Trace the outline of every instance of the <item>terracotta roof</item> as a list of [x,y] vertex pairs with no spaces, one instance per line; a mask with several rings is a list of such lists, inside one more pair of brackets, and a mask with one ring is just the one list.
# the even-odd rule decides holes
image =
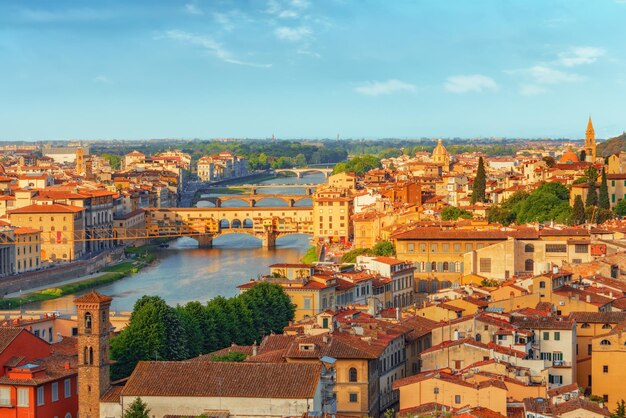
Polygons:
[[226,397],[296,399],[313,398],[318,385],[322,368],[321,364],[299,363],[283,363],[279,364],[261,363],[249,363],[170,361],[152,362],[140,361],[122,391],[123,396],[200,397]]
[[4,351],[23,329],[22,328],[6,327],[0,327],[0,354]]
[[552,317],[512,317],[512,324],[520,328],[533,329],[550,329],[571,330],[575,322],[565,317]]
[[411,230],[392,235],[392,238],[403,240],[406,239],[418,239],[423,240],[427,239],[450,240],[465,240],[469,239],[476,240],[505,240],[511,237],[519,239],[538,239],[538,231],[532,228],[522,228],[514,230],[476,230],[454,229],[442,229],[438,227],[419,227]]
[[54,203],[56,204],[44,205],[35,205],[35,204],[9,211],[9,214],[18,214],[41,213],[73,213],[80,212],[85,210],[84,208],[68,205]]
[[578,324],[583,323],[619,323],[626,320],[626,312],[571,312],[569,316],[570,319],[575,320]]
[[99,293],[94,290],[84,295],[74,299],[74,303],[97,303],[110,302],[114,299],[112,297],[105,295]]

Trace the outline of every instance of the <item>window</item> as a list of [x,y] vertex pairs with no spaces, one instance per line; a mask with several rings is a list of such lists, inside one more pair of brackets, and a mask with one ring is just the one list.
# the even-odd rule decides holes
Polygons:
[[609,401],[609,397],[608,394],[603,394],[603,402],[607,403]]
[[454,244],[453,249],[454,247],[454,252],[457,253],[461,251],[461,245],[459,244]]
[[461,402],[461,395],[455,395],[455,404],[460,404]]
[[465,251],[468,252],[473,250],[473,244],[469,243],[466,243],[465,246]]
[[560,339],[560,332],[555,332],[554,335],[554,339],[555,341],[559,341]]
[[588,355],[591,355],[592,353],[592,345],[590,344],[588,344],[588,348],[587,351]]
[[534,260],[530,259],[526,259],[524,265],[525,271],[533,271],[534,269]]
[[563,377],[558,375],[549,375],[549,383],[555,384],[559,384],[559,385],[563,383]]
[[446,252],[445,253],[449,252],[449,244],[445,243],[447,244],[442,244],[442,252]]
[[546,244],[545,251],[548,253],[563,253],[567,252],[567,246],[564,244]]
[[64,418],[72,418],[72,417],[71,413],[68,412],[65,416]]
[[549,339],[549,334],[550,336],[549,332],[543,332],[543,340],[548,341]]
[[10,388],[8,387],[0,387],[0,405],[7,406],[9,406],[11,401],[10,396]]
[[607,365],[603,365],[603,373],[608,373],[609,371],[609,366]]
[[605,339],[606,340],[602,340],[600,343],[600,345],[608,346],[612,344],[611,343],[610,341]]
[[413,243],[409,243],[407,246],[407,250],[409,253],[413,253],[414,251],[414,245]]
[[311,309],[311,298],[305,297],[303,300],[304,305],[303,308],[306,309]]
[[64,384],[64,394],[65,398],[67,398],[71,397],[71,379],[65,379]]
[[349,382],[357,382],[357,372],[356,368],[350,368],[349,371]]
[[588,251],[588,245],[586,244],[576,244],[575,247],[575,253],[577,253],[586,254]]
[[491,271],[491,258],[480,258],[479,261],[479,266],[480,272],[486,273],[490,273]]
[[85,330],[91,330],[92,324],[92,316],[90,312],[86,312],[84,318],[84,324]]
[[44,405],[44,388],[45,387],[41,386],[37,388],[37,406],[41,406]]
[[583,323],[581,326],[581,328],[585,329],[590,327],[591,326],[587,323]]
[[532,244],[526,244],[524,250],[525,252],[530,253],[534,252],[534,245]]
[[421,252],[423,253],[426,252],[426,244],[421,244],[419,245],[420,251]]
[[437,252],[438,250],[438,245],[436,244],[431,244],[430,249],[431,247],[431,252]]
[[606,323],[607,324],[603,324],[602,329],[611,329],[611,328],[610,324]]
[[546,284],[545,281],[540,281],[539,286],[541,289],[545,289],[546,288]]
[[18,388],[17,391],[17,406],[20,407],[28,407],[29,405],[29,389],[27,388]]
[[51,384],[52,394],[52,401],[54,402],[58,401],[59,398],[58,393],[58,382],[54,382]]
[[356,393],[350,393],[349,396],[349,402],[354,403],[358,402],[358,394]]

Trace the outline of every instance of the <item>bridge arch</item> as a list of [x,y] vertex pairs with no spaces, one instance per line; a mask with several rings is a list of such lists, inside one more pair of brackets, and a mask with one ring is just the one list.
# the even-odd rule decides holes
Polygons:
[[231,222],[231,228],[236,229],[242,228],[242,224],[241,220],[237,219],[233,219]]
[[228,219],[221,219],[219,225],[220,229],[229,229],[230,227],[230,223]]
[[253,220],[249,218],[245,218],[243,222],[243,228],[253,228]]

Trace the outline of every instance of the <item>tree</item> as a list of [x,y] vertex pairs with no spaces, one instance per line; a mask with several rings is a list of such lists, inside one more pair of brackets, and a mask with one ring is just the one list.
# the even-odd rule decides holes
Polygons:
[[626,215],[626,199],[622,199],[618,201],[613,210],[615,214],[621,217]]
[[442,210],[441,216],[444,221],[456,220],[460,218],[467,219],[472,219],[473,215],[469,211],[452,206],[448,206]]
[[471,202],[473,204],[477,202],[484,202],[486,199],[486,174],[484,166],[484,162],[482,156],[479,159],[476,177],[475,177],[473,185],[473,189],[472,193]]
[[245,360],[247,356],[246,355],[246,354],[242,352],[233,351],[223,355],[218,355],[211,357],[211,360],[215,362],[241,362]]
[[580,194],[575,197],[572,213],[572,221],[573,225],[580,225],[584,223],[586,218],[585,215],[585,209]]
[[600,209],[606,209],[606,210],[610,209],[610,203],[608,190],[607,179],[606,173],[604,168],[602,169],[601,182],[598,194],[598,205]]
[[612,413],[612,418],[626,418],[626,403],[623,399],[619,401],[618,400],[616,408],[613,414]]
[[588,208],[593,206],[593,207],[597,206],[598,202],[598,196],[596,190],[595,179],[590,179],[590,180],[588,184],[588,190],[585,205]]
[[373,256],[394,256],[396,252],[394,247],[392,243],[388,241],[383,241],[378,243],[372,248],[371,252]]
[[489,223],[498,223],[505,226],[509,225],[515,221],[515,214],[509,209],[502,206],[494,206],[489,209],[487,217]]
[[354,263],[356,262],[356,258],[361,255],[366,255],[370,252],[370,248],[357,248],[343,254],[341,260],[342,263]]
[[586,152],[584,149],[580,151],[579,156],[579,161],[585,161],[586,159]]
[[279,333],[293,320],[295,313],[295,307],[280,285],[264,282],[256,284],[246,291],[240,297],[252,314],[253,325],[257,332],[257,334],[250,343],[255,340],[260,341],[262,336],[272,332]]
[[137,397],[129,406],[124,412],[123,417],[126,418],[150,418],[150,409],[147,408],[147,404],[143,402],[141,398]]
[[547,157],[543,157],[542,160],[545,161],[548,168],[552,168],[555,164],[556,166],[556,162],[554,158],[550,156],[545,156]]

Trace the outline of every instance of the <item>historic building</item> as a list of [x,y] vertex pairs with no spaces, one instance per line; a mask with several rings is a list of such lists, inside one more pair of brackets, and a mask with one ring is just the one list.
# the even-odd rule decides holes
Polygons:
[[443,171],[448,172],[450,165],[450,155],[444,146],[442,139],[439,139],[437,144],[433,151],[432,156],[432,162],[437,165],[441,166]]
[[589,117],[586,133],[584,150],[585,152],[585,160],[589,162],[595,162],[596,156],[596,146],[595,133],[592,122],[591,117]]

